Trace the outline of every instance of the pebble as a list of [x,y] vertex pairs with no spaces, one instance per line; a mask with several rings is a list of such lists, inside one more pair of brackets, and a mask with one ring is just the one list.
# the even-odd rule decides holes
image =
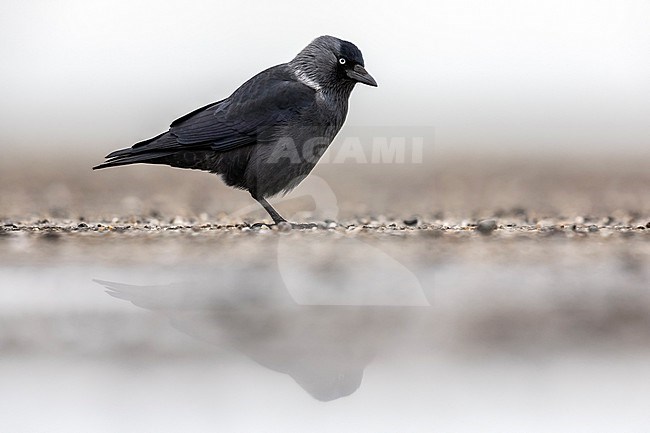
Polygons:
[[483,220],[479,221],[476,227],[476,230],[483,234],[487,235],[494,231],[497,227],[497,225],[496,221],[492,219],[487,219],[489,220]]
[[408,226],[413,226],[417,224],[418,222],[418,218],[414,216],[415,217],[413,217],[406,219],[403,220],[404,224]]
[[588,231],[591,232],[598,232],[599,230],[598,226],[594,225],[590,225],[589,227],[588,225]]

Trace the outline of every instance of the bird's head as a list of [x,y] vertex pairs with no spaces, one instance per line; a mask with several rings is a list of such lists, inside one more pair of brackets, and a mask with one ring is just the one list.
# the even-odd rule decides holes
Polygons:
[[377,83],[371,75],[365,70],[363,57],[361,51],[352,43],[330,36],[319,36],[308,45],[289,63],[299,79],[314,89],[325,89],[329,90],[338,89],[351,91],[356,83],[361,83],[376,87]]

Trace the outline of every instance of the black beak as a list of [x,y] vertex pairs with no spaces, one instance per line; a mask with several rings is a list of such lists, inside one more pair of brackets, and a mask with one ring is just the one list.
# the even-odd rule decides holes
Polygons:
[[373,77],[367,72],[363,66],[356,64],[353,69],[347,71],[347,76],[353,80],[358,82],[372,86],[377,88],[377,83]]

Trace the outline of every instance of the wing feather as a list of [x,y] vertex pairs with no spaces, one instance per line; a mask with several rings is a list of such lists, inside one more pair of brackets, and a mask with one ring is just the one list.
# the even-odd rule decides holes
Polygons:
[[274,67],[261,73],[244,84],[225,100],[209,105],[189,116],[185,116],[172,123],[169,131],[179,144],[189,146],[208,143],[213,150],[220,151],[255,143],[258,136],[273,127],[287,122],[299,114],[306,108],[315,103],[314,90],[299,82],[284,70],[278,71]]
[[171,123],[169,131],[147,140],[137,143],[130,148],[115,151],[107,156],[109,160],[96,168],[145,162],[153,158],[160,158],[180,151],[184,152],[194,150],[210,150],[221,152],[257,143],[259,137],[276,127],[295,119],[316,103],[315,90],[296,80],[288,66],[284,64],[270,68],[258,74],[243,84],[228,98],[199,108],[177,119]]

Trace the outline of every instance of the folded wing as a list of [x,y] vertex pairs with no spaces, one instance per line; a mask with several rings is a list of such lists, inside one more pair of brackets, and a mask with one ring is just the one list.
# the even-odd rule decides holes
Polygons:
[[259,136],[268,132],[272,128],[285,124],[300,115],[302,111],[315,103],[314,90],[297,81],[283,64],[262,72],[245,83],[228,98],[202,107],[172,122],[169,131],[147,140],[137,143],[130,148],[114,151],[106,157],[110,160],[94,168],[99,168],[145,162],[166,157],[178,152],[211,150],[221,152],[257,143]]

